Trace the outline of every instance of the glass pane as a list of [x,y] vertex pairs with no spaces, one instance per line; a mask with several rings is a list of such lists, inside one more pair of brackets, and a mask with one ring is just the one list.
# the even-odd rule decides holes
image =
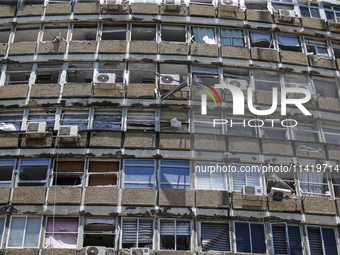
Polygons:
[[41,218],[28,218],[25,237],[24,243],[24,247],[38,247],[39,241],[39,236],[41,224]]
[[22,247],[23,237],[24,236],[25,224],[26,218],[24,217],[12,217],[11,225],[10,228],[10,232],[7,246],[10,247]]

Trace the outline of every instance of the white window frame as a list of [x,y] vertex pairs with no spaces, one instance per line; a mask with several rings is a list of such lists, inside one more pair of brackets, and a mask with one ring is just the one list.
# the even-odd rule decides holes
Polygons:
[[[216,173],[212,173],[210,170],[209,173],[210,187],[207,189],[203,189],[206,190],[213,190],[226,191],[230,190],[228,189],[229,179],[228,172],[223,172],[224,180],[224,188],[223,190],[217,189],[213,189],[212,179],[211,177]],[[195,166],[195,171],[194,169],[195,175],[195,187],[196,191],[198,189],[197,186],[198,181],[196,169],[196,166],[201,163],[203,165],[210,165],[208,166],[216,165],[220,165],[222,168],[227,166],[222,162],[205,162],[195,161],[194,168]]]
[[[118,187],[120,187],[120,177],[121,165],[121,161],[109,160],[102,160],[90,159],[86,162],[89,162],[85,165],[87,165],[87,171],[86,186],[84,187],[96,187],[94,186],[89,186],[89,180],[91,175],[116,175],[117,179],[117,184],[113,186]],[[116,172],[89,172],[90,166],[90,162],[95,162],[93,161],[98,162],[118,162],[118,169],[120,169]]]
[[[326,13],[327,11],[329,12],[333,12],[334,18],[337,23],[338,18],[340,22],[340,10],[334,10],[334,8],[340,8],[340,6],[335,6],[327,3],[323,3],[322,6],[323,10],[325,13],[325,19],[328,20],[327,17]],[[325,5],[330,6],[330,9],[325,7]]]
[[325,251],[325,247],[323,234],[322,229],[323,228],[333,229],[334,233],[334,237],[336,241],[336,246],[339,253],[339,249],[338,232],[336,228],[323,226],[313,225],[305,225],[306,237],[307,241],[308,253],[310,255],[312,255],[310,251],[310,245],[309,238],[308,227],[318,227],[320,230],[321,240],[322,244],[323,254],[326,255]]
[[3,230],[1,234],[2,238],[0,240],[0,248],[2,248],[4,244],[4,235],[6,227],[7,219],[7,218],[5,215],[4,217],[0,217],[1,218],[5,219],[4,220]]
[[[114,237],[114,244],[113,242],[114,248],[111,249],[116,249],[117,251],[116,243],[118,230],[118,218],[116,217],[107,217],[103,216],[105,217],[84,217],[83,228],[83,238],[82,240],[84,244],[85,235],[87,234],[94,235],[113,235]],[[86,223],[85,225],[86,219],[94,219],[92,218],[99,219],[111,219],[115,220],[115,228],[113,234],[112,232],[104,231],[98,232],[100,231],[94,232],[90,232],[85,231],[85,229]],[[83,244],[83,248],[85,248],[84,246]]]
[[[81,123],[86,119],[75,119],[69,118],[65,119],[64,117],[65,113],[68,115],[86,115],[87,112],[87,125],[85,130],[81,130],[79,129],[79,131],[84,131],[89,129],[91,122],[90,123],[91,117],[91,113],[90,109],[81,109],[77,110],[64,108],[65,109],[62,109],[60,116],[59,126],[66,125],[71,125],[69,124],[64,124],[61,122],[66,121],[70,121],[75,122],[80,121]],[[79,127],[79,125],[75,125],[77,126]]]
[[[18,175],[15,182],[15,187],[18,187],[18,184],[21,183],[44,183],[43,187],[44,186],[45,188],[48,182],[47,181],[49,174],[51,170],[51,159],[42,159],[38,158],[40,159],[20,159],[19,162],[17,170],[18,171]],[[20,170],[22,165],[22,161],[27,161],[25,160],[33,162],[22,166],[47,166],[46,176],[45,180],[37,181],[39,180],[29,181],[20,181]],[[43,163],[37,163],[37,161],[41,161],[43,160],[47,160],[48,162],[47,164]]]
[[[71,31],[71,35],[69,41],[74,42],[88,42],[93,41],[97,43],[98,39],[99,41],[99,36],[98,31],[101,26],[101,24],[97,22],[90,22],[82,23],[72,22],[70,23]],[[73,37],[74,33],[75,25],[82,25],[86,26],[88,25],[92,25],[94,24],[98,25],[97,26],[95,30],[95,38],[91,38],[94,40],[88,40],[84,39],[80,40],[74,40]],[[82,28],[75,28],[78,29],[84,29]]]
[[[215,26],[210,26],[190,25],[189,28],[190,35],[190,39],[188,43],[192,44],[194,45],[199,43],[195,41],[194,36],[193,28],[195,27],[196,28],[212,28],[214,33],[214,37],[215,43],[211,44],[212,45],[218,45],[219,41],[219,39],[217,35],[217,27]],[[208,43],[204,43],[202,44],[206,44]]]
[[[50,187],[83,187],[83,186],[85,175],[86,162],[85,159],[81,160],[77,160],[76,158],[72,159],[59,159],[59,161],[70,161],[74,162],[75,161],[84,162],[84,166],[83,171],[80,175],[80,172],[61,172],[55,171],[55,167],[57,166],[58,163],[56,158],[53,163],[53,167],[50,179]],[[59,184],[53,185],[53,183],[56,176],[58,178],[59,175],[65,176],[70,175],[78,175],[80,179],[80,184],[76,185],[57,185]]]
[[[99,38],[100,36],[100,41],[111,41],[109,40],[102,40],[103,34],[104,33],[109,33],[122,32],[122,30],[104,30],[104,26],[109,24],[116,25],[118,27],[123,27],[125,24],[125,40],[127,40],[128,36],[129,29],[128,29],[129,27],[127,23],[121,23],[115,24],[112,22],[104,22],[100,24],[100,31]],[[123,39],[122,41],[124,41]]]
[[[7,159],[9,160],[0,160],[0,166],[13,166],[12,172],[12,176],[10,181],[0,181],[0,187],[8,187],[12,188],[13,186],[13,181],[15,176],[15,172],[17,161],[17,160],[13,159],[15,160]],[[6,161],[9,162],[7,161],[11,161],[14,163],[12,164],[6,164]],[[1,244],[1,240],[0,239],[0,244]],[[7,184],[9,185],[6,185]],[[0,246],[1,248],[1,245]]]
[[91,129],[95,129],[94,127],[95,121],[95,116],[98,115],[116,115],[121,117],[121,121],[119,122],[114,122],[112,123],[116,124],[120,123],[120,128],[118,129],[110,129],[96,128],[96,131],[97,130],[114,131],[121,131],[123,126],[122,124],[123,120],[122,114],[122,110],[113,110],[105,109],[95,108],[93,112],[93,120],[90,126],[91,126]]
[[[122,182],[122,188],[126,187],[125,186],[125,170],[126,166],[132,166],[137,167],[137,165],[133,165],[126,164],[126,160],[136,160],[141,161],[139,160],[153,161],[153,165],[142,165],[145,166],[152,167],[154,168],[153,177],[153,188],[155,188],[157,187],[156,178],[156,160],[150,159],[124,159],[123,161],[123,165]],[[131,184],[135,184],[133,183],[140,184],[150,184],[150,183],[132,182],[131,183]]]
[[[311,3],[310,2],[306,2],[305,4],[299,4],[299,2],[297,2],[298,6],[299,6],[298,11],[299,9],[299,15],[300,17],[304,17],[306,16],[302,16],[301,9],[300,11],[300,6],[303,7],[307,8],[309,13],[309,17],[312,18],[322,18],[322,16],[320,10],[320,4],[316,3],[313,3],[312,4],[317,4],[318,6],[318,7],[311,5]],[[318,9],[319,15],[319,17],[313,17],[312,14],[311,9]]]
[[[220,45],[223,46],[228,46],[223,44],[222,43],[222,38],[229,38],[230,38],[231,42],[231,45],[229,46],[240,47],[247,47],[246,33],[245,29],[230,28],[220,27],[219,30],[219,37]],[[243,36],[224,36],[222,37],[221,35],[221,31],[223,30],[235,30],[242,31]],[[244,46],[237,46],[233,45],[233,38],[242,38],[244,43]]]
[[[161,187],[163,185],[161,184],[168,185],[175,185],[188,187],[183,189],[184,190],[188,190],[192,189],[192,170],[191,172],[192,166],[191,161],[179,160],[170,160],[162,159],[164,160],[159,160],[159,164],[158,187],[160,189],[165,189]],[[189,185],[185,183],[174,183],[161,182],[162,172],[162,167],[177,168],[186,168],[185,166],[177,165],[166,165],[162,166],[161,163],[162,161],[181,162],[188,162],[189,164],[188,168],[187,166],[189,173]],[[165,188],[168,189],[176,189],[174,188]]]
[[[300,178],[299,174],[297,174],[298,182],[298,187],[301,194],[301,196],[307,196],[322,197],[326,197],[331,198],[332,196],[332,187],[329,182],[329,177],[327,172],[317,171],[315,172],[319,172],[323,174],[323,179],[327,179],[325,183],[321,183],[308,181],[302,181]],[[328,187],[328,189],[326,192],[324,193],[316,193],[307,191],[303,191],[302,187],[303,188],[308,189],[324,189],[323,187]],[[303,169],[307,166],[301,166],[301,170],[296,172],[298,173],[306,170]],[[311,186],[313,185],[322,186],[322,187],[323,188],[315,187]],[[307,171],[307,175],[308,174],[315,171]],[[301,184],[301,183],[305,184],[303,187]],[[329,193],[330,194],[326,194],[326,193],[328,190]],[[327,178],[324,178],[324,174],[325,176]]]
[[[259,184],[262,188],[262,191],[263,195],[266,194],[266,190],[265,183],[263,180],[263,176],[262,172],[258,172],[259,176],[258,175],[259,180]],[[248,181],[247,172],[241,172],[240,169],[240,167],[243,165],[237,164],[232,164],[231,167],[234,166],[236,166],[238,172],[243,173],[245,174],[245,182],[246,182],[245,186],[249,186],[248,183]],[[233,172],[231,172],[229,180],[230,181],[229,186],[232,189],[229,191],[234,192],[238,192],[234,189],[233,180]],[[260,167],[260,165],[252,164],[246,166],[252,167],[250,166],[256,166]],[[255,172],[251,172],[249,173],[253,173]]]

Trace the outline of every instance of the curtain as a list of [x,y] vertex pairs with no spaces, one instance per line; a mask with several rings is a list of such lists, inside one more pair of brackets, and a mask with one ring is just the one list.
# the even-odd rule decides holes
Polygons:
[[240,46],[244,47],[244,43],[243,32],[242,30],[236,30],[222,29],[221,32],[221,44],[223,45],[227,45]]
[[215,36],[213,28],[207,28],[195,27],[193,29],[195,43],[199,43],[216,44]]
[[278,35],[277,38],[278,44],[286,46],[292,46],[296,47],[300,46],[300,45],[299,41],[297,37],[293,37]]
[[[303,172],[299,172],[299,180],[302,182],[323,183],[323,173],[321,172],[313,172],[301,171]],[[303,192],[307,192],[311,193],[322,194],[323,189],[323,185],[319,184],[303,183],[300,184],[300,185]]]
[[[78,232],[78,218],[68,218],[58,219],[54,219],[54,223],[52,218],[49,218],[47,224],[46,232]],[[53,226],[54,224],[54,228],[53,230]]]
[[64,248],[75,249],[77,244],[77,234],[46,234],[45,241],[45,248]]
[[269,33],[258,33],[252,32],[250,33],[252,42],[255,43],[262,41],[268,41],[270,44],[271,40],[271,34]]

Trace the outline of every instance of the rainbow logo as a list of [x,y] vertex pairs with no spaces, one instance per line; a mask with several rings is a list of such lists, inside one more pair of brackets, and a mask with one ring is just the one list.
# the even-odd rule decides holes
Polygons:
[[[200,85],[206,86],[208,88],[212,91],[214,92],[214,93],[217,97],[222,107],[222,102],[220,97],[215,89],[209,85],[208,85],[204,83],[200,83]],[[217,105],[216,101],[212,93],[209,91],[207,89],[198,87],[198,89],[205,91],[213,100],[215,104],[216,107]]]

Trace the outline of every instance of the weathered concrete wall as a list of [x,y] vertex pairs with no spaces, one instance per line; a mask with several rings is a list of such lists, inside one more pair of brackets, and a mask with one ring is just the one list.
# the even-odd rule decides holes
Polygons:
[[6,17],[13,17],[15,13],[16,7],[14,6],[10,6],[0,5],[0,16],[1,18]]
[[11,249],[3,250],[5,251],[1,254],[12,255],[37,255],[39,254],[39,250],[37,249],[31,248],[27,248],[25,249]]
[[192,16],[196,16],[215,17],[215,6],[211,6],[199,5],[190,4],[189,7],[189,15]]
[[319,197],[307,196],[303,201],[303,202],[305,213],[310,214],[323,214],[334,215],[336,214],[335,201],[330,199],[326,197]]
[[48,200],[48,204],[55,204],[53,203],[60,204],[80,204],[81,202],[81,193],[82,189],[81,187],[63,186],[57,186],[53,187],[50,187],[49,190]]
[[328,27],[331,32],[333,32],[340,33],[340,27],[338,26],[338,22],[337,24],[334,20],[328,20]]
[[159,250],[157,254],[160,255],[183,255],[183,254],[187,255],[191,255],[195,254],[194,252],[186,251],[182,251],[178,250],[180,251],[164,250]]
[[62,3],[55,4],[51,3],[47,5],[45,14],[48,15],[55,15],[70,14],[71,10],[71,5],[69,3],[61,4]]
[[205,207],[210,208],[208,207],[215,208],[228,208],[229,206],[229,195],[227,191],[211,190],[196,190],[196,207]]
[[104,41],[100,41],[99,49],[99,53],[124,53],[126,52],[127,42],[122,40],[111,40],[113,41],[106,40],[102,40]]
[[159,189],[159,205],[162,206],[178,206],[189,207],[193,206],[194,201],[193,200],[193,192],[192,190],[178,189]]
[[35,84],[33,85],[32,86],[30,96],[32,98],[55,98],[59,96],[60,89],[60,85],[58,84]]
[[39,47],[38,52],[40,54],[58,54],[56,53],[64,54],[66,50],[66,42],[64,41],[60,41],[62,42],[43,42],[39,43]]
[[15,43],[11,43],[9,49],[9,55],[18,55],[24,54],[22,55],[29,54],[35,54],[36,42],[17,42]]
[[233,19],[235,19],[244,20],[245,16],[244,17],[244,12],[242,9],[238,9],[235,13],[235,11],[232,11],[224,10],[224,7],[222,6],[221,5],[218,9],[218,18]]
[[174,10],[169,10],[165,5],[161,5],[160,8],[160,14],[163,15],[169,15],[182,16],[186,16],[187,14],[187,7],[184,5],[178,6],[178,9]]
[[251,153],[261,154],[260,153],[260,148],[259,141],[257,138],[243,137],[230,137],[228,138],[229,146],[229,151],[232,152]]
[[90,143],[90,147],[105,147],[120,148],[121,146],[121,132],[113,132],[107,131],[109,132],[91,132]]
[[307,28],[319,30],[327,30],[327,25],[325,21],[326,20],[315,18],[305,17],[301,17],[302,21],[302,26],[305,28]]
[[332,145],[328,144],[327,147],[328,147],[328,151],[329,159],[332,160],[339,160],[340,156],[340,146],[338,145]]
[[268,201],[269,211],[282,212],[301,212],[302,210],[302,205],[301,200],[299,197],[295,196],[294,198],[288,200],[286,199],[285,198],[284,202],[278,202],[273,200],[271,196]]
[[9,187],[0,187],[0,204],[7,204],[9,201],[11,188]]
[[[177,91],[166,98],[165,100],[176,99],[180,100],[178,99],[188,100],[189,98],[190,92],[189,94],[190,88],[189,86],[185,86],[185,87]],[[173,85],[159,85],[160,93],[162,95],[168,92],[174,88],[176,87],[176,85],[172,86]]]
[[277,50],[265,48],[253,47],[251,49],[251,55],[253,60],[257,60],[273,62],[279,62],[279,55]]
[[126,89],[124,84],[100,84],[96,83],[94,87],[94,96],[99,97],[114,97],[121,98],[125,97],[125,91]]
[[169,133],[161,133],[160,136],[160,149],[167,149],[186,150],[190,150],[190,134]]
[[311,66],[315,67],[319,67],[332,69],[336,69],[336,67],[335,60],[331,58],[327,57],[328,58],[317,56],[319,55],[308,55],[308,58]]
[[311,158],[324,159],[326,160],[325,149],[323,144],[310,143],[304,142],[297,142],[296,145],[296,151],[297,157]]
[[56,140],[56,144],[61,148],[71,148],[80,147],[84,147],[86,146],[87,136],[87,132],[85,131],[79,131],[78,134],[82,137],[78,138],[77,142],[67,142],[62,140],[62,137],[61,139],[57,138]]
[[253,10],[247,9],[246,12],[247,20],[252,21],[267,22],[271,23],[272,21],[272,16],[270,12],[271,11],[259,10]]
[[74,14],[99,14],[100,10],[100,4],[98,3],[76,3],[74,9]]
[[19,136],[18,134],[10,133],[0,133],[0,147],[5,148],[11,147],[16,148],[18,145],[18,140]]
[[293,150],[291,141],[275,140],[268,139],[264,139],[262,140],[263,148],[263,153],[268,155],[287,156],[293,156]]
[[285,21],[280,18],[279,14],[274,13],[274,21],[276,24],[280,24],[290,26],[300,26],[300,19],[297,17],[294,18],[289,21]]
[[218,55],[218,48],[216,44],[195,43],[194,43],[190,46],[191,55],[196,56],[202,56],[217,57]]
[[248,48],[246,47],[242,47],[232,46],[222,45],[221,47],[221,51],[222,57],[229,58],[245,59],[249,59],[249,55]]
[[24,148],[32,148],[30,147],[38,148],[47,147],[51,147],[52,145],[53,138],[52,137],[52,133],[47,133],[45,138],[43,139],[27,139],[26,137],[22,137],[21,142],[21,147]]
[[335,98],[325,97],[324,96],[320,96],[319,98],[318,96],[318,106],[320,110],[332,111],[336,112],[340,112],[340,100]]
[[62,96],[65,97],[90,97],[92,94],[92,84],[90,83],[68,83],[64,84]]
[[[273,101],[272,98],[273,92],[271,91],[259,90],[254,93],[256,93],[255,95],[256,101],[258,104],[271,105],[272,105]],[[278,105],[281,105],[281,94],[279,91],[277,94],[277,99]]]
[[103,6],[102,11],[103,14],[121,14],[130,13],[130,5],[128,4],[123,4],[121,5],[115,5]]
[[[304,107],[308,109],[316,110],[317,108],[317,100],[313,97],[311,97],[311,98],[308,102],[303,104]],[[305,97],[305,95],[303,94],[292,93],[288,93],[287,96],[288,99],[300,99]]]
[[158,9],[159,11],[158,4],[154,3],[132,3],[131,9],[131,13],[134,14],[158,14]]
[[4,99],[8,98],[12,99],[13,98],[25,98],[27,97],[28,89],[28,85],[26,84],[18,84],[16,85],[9,85],[1,86],[0,89],[0,98],[4,98]]
[[0,43],[0,56],[2,56],[6,54],[7,47],[7,43]]
[[186,55],[189,53],[189,49],[187,43],[183,42],[161,42],[160,45],[160,53],[163,54],[169,54],[182,55]]
[[18,11],[17,16],[41,16],[43,12],[43,4],[33,4],[29,5],[22,5],[18,7]]
[[83,41],[79,42],[75,41],[74,42],[70,42],[69,49],[69,53],[95,53],[96,51],[96,41],[92,40],[94,41]]
[[53,249],[42,249],[42,250],[41,254],[44,255],[77,255],[77,250],[75,249],[59,249],[55,248]]
[[154,90],[156,87],[156,85],[154,84],[145,84],[129,83],[127,87],[127,97],[130,98],[155,98]]
[[216,151],[225,151],[226,149],[225,140],[224,136],[211,134],[195,134],[194,137],[194,149],[197,150]]
[[131,133],[129,132],[125,134],[124,148],[145,148],[152,149],[156,147],[156,134],[154,133],[139,132],[135,132]]
[[308,65],[308,61],[307,57],[305,53],[288,51],[282,50],[280,50],[280,55],[282,64],[283,63],[287,63],[301,65]]
[[155,41],[131,41],[130,44],[130,53],[145,53],[156,54],[157,52],[157,42]]
[[122,205],[151,205],[149,206],[155,205],[156,193],[156,192],[155,188],[123,188],[122,193]]
[[44,204],[46,188],[45,186],[23,186],[19,187],[13,188],[13,192],[12,201],[13,204]]
[[119,192],[118,187],[114,187],[108,186],[109,187],[101,186],[89,186],[91,187],[86,187],[85,192],[85,204],[89,205],[92,204],[96,204],[101,205],[99,204],[113,205],[117,205],[118,203],[118,196]]
[[233,209],[255,210],[261,210],[261,211],[266,209],[266,198],[261,196],[255,196],[245,195],[234,193],[232,195],[232,199]]

